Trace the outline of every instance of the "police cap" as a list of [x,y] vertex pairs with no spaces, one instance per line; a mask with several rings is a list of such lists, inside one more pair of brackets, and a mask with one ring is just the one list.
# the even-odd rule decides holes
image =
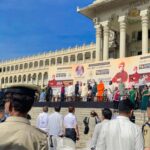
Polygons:
[[15,85],[10,87],[9,87],[4,90],[4,94],[7,95],[5,94],[12,93],[12,94],[15,93],[13,94],[27,95],[31,97],[34,97],[35,96],[35,92],[38,91],[38,88],[34,86],[26,85]]

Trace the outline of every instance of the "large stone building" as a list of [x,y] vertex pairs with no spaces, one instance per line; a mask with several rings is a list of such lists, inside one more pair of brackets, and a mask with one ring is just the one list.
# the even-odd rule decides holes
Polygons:
[[150,50],[150,26],[149,19],[150,15],[149,11],[150,7],[150,1],[148,0],[97,0],[87,7],[80,9],[78,7],[78,12],[79,12],[91,19],[94,22],[96,31],[96,48],[97,60],[106,60],[110,58],[120,58],[128,56],[132,56],[136,55],[147,54]]
[[147,55],[150,50],[150,25],[149,21],[150,11],[150,0],[97,0],[88,6],[84,8],[78,8],[77,11],[91,19],[94,23],[94,26],[96,30],[96,44],[86,45],[79,47],[71,48],[64,50],[46,53],[39,55],[6,61],[0,63],[0,80],[1,88],[11,84],[26,83],[34,84],[39,85],[42,87],[48,83],[49,77],[52,72],[49,71],[51,66],[58,65],[70,65],[78,63],[82,63],[104,61],[110,59],[122,58],[127,57],[139,55]]
[[91,43],[90,45],[84,45],[79,47],[77,46],[73,48],[64,49],[57,51],[49,52],[29,57],[20,58],[12,60],[5,61],[0,63],[0,83],[2,88],[14,84],[21,84],[19,83],[28,84],[33,84],[38,85],[42,87],[47,85],[49,77],[52,73],[53,72],[49,71],[52,66],[57,66],[68,65],[76,63],[82,63],[91,62],[95,60],[95,44]]

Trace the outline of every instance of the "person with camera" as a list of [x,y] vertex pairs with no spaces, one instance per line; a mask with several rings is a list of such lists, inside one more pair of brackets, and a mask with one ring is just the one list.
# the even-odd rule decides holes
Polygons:
[[90,112],[90,117],[85,117],[83,120],[84,126],[85,128],[84,129],[84,133],[86,136],[87,146],[88,148],[90,144],[88,143],[91,143],[91,139],[93,135],[94,129],[97,123],[98,124],[100,121],[100,119],[97,113],[93,110]]
[[110,120],[111,120],[112,115],[112,111],[110,109],[106,108],[102,109],[102,122],[96,125],[94,131],[92,138],[91,145],[91,150],[95,150],[97,143],[98,140],[101,133],[101,130],[103,126],[105,126],[106,123]]

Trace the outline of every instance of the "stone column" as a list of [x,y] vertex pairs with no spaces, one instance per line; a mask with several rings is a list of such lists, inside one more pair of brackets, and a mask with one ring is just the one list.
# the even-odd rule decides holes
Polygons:
[[78,63],[78,51],[77,54],[75,56],[75,63]]
[[140,13],[140,14],[142,21],[142,54],[147,54],[148,52],[148,26],[149,20],[148,16],[149,12],[148,10],[142,10]]
[[42,74],[41,84],[40,82],[41,86],[40,84],[41,88],[43,88],[44,82],[44,74]]
[[62,58],[61,66],[62,65],[64,65],[64,56],[60,58]]
[[107,60],[109,55],[108,52],[109,54],[109,21],[106,21],[102,23],[103,27],[103,34],[104,38],[103,36],[104,41],[103,48],[103,60]]
[[71,55],[69,55],[68,57],[68,61],[69,65],[71,62],[70,58],[71,60]]
[[96,24],[95,26],[96,32],[96,61],[102,61],[103,60],[103,56],[102,43],[102,28],[100,24]]
[[120,50],[119,48],[120,52],[120,58],[124,58],[126,55],[126,17],[124,16],[119,17],[119,20],[118,20],[120,24]]
[[85,60],[85,53],[82,53],[83,59],[82,61],[84,64]]

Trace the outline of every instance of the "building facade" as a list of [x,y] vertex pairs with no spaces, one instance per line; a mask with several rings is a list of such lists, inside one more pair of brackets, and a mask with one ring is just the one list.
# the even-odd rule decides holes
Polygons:
[[83,64],[104,61],[111,59],[115,59],[119,58],[130,57],[140,55],[147,55],[150,51],[150,25],[149,21],[150,15],[150,0],[97,0],[88,6],[84,8],[78,8],[77,11],[91,19],[93,21],[96,32],[96,44],[84,45],[79,47],[77,46],[73,48],[64,49],[59,51],[49,52],[34,56],[0,62],[0,84],[2,88],[9,86],[9,85],[21,83],[26,84],[33,84],[38,85],[42,87],[46,86],[50,77],[54,73],[50,70],[52,66],[63,66],[77,64]]
[[138,55],[143,55],[147,54],[150,50],[150,25],[149,21],[150,15],[150,1],[148,0],[95,0],[92,4],[82,9],[78,8],[77,11],[89,18],[93,21],[95,29],[96,29],[96,60],[98,61],[102,60],[106,60],[110,58],[120,58],[133,56]]
[[45,53],[29,57],[25,57],[23,58],[5,61],[0,63],[0,80],[1,88],[16,84],[22,84],[20,83],[27,84],[33,84],[38,85],[42,87],[47,86],[49,78],[53,73],[51,71],[51,67],[58,66],[69,65],[74,64],[91,62],[95,61],[96,54],[95,53],[95,44],[91,43],[90,45],[84,45],[79,47],[77,46],[73,48],[64,49],[57,51]]

